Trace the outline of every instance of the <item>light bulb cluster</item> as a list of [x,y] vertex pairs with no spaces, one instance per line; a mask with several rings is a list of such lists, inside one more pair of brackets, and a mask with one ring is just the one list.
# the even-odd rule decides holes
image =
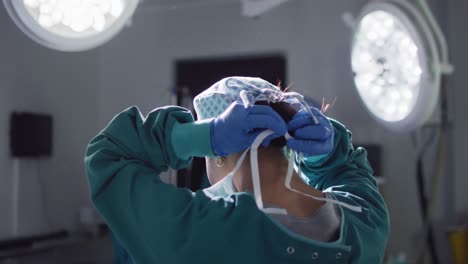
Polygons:
[[402,120],[410,114],[415,104],[419,92],[422,75],[421,63],[417,45],[411,36],[408,30],[399,19],[387,12],[379,10],[371,12],[363,17],[356,33],[352,53],[352,68],[355,74],[355,83],[362,98],[367,107],[376,115],[385,121],[394,122]]
[[66,35],[76,37],[81,33],[86,33],[91,34],[100,32],[104,30],[114,21],[121,16],[125,7],[125,2],[122,0],[23,0],[25,6],[34,19],[44,28],[54,33],[61,35]]

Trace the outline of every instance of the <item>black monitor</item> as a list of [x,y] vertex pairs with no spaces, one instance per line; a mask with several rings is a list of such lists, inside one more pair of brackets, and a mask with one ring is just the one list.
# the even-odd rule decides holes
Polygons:
[[10,120],[10,147],[12,156],[22,158],[31,157],[52,156],[52,151],[53,121],[52,116],[45,114],[23,112],[25,113],[12,112]]

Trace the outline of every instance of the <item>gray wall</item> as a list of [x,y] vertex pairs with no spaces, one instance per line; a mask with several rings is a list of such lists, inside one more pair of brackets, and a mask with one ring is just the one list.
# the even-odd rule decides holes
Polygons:
[[0,138],[0,164],[1,168],[0,181],[0,237],[12,236],[12,225],[11,221],[12,207],[11,196],[12,160],[9,156],[8,139],[8,123],[10,111],[32,111],[52,114],[54,119],[54,157],[40,160],[21,160],[19,167],[20,174],[19,227],[19,234],[38,233],[58,228],[75,226],[77,222],[79,207],[90,205],[83,165],[84,152],[88,141],[97,131],[97,88],[99,84],[99,75],[97,59],[98,49],[91,52],[71,54],[52,51],[36,44],[22,34],[8,17],[3,5],[0,9],[0,31],[2,35],[0,43],[0,119],[1,123]]
[[449,3],[449,30],[448,34],[449,40],[449,44],[451,51],[452,62],[455,66],[456,70],[450,82],[454,113],[455,121],[455,160],[456,186],[455,190],[456,194],[457,209],[460,211],[464,210],[466,212],[468,209],[468,200],[466,197],[466,188],[468,185],[467,167],[468,155],[468,119],[466,116],[467,111],[468,89],[468,53],[466,49],[468,46],[468,34],[466,34],[466,26],[468,23],[468,19],[466,15],[468,11],[468,1],[463,1],[451,0]]
[[[9,159],[8,136],[9,113],[17,100],[17,94],[14,88],[15,82],[15,75],[17,66],[13,50],[16,44],[15,41],[7,37],[2,37],[0,47],[0,60],[3,61],[0,65],[0,210],[2,217],[0,217],[0,237],[4,237],[10,235],[10,231],[12,227],[11,222],[11,209],[12,199],[11,190],[12,180],[11,175],[12,171],[11,160]],[[0,17],[0,32],[6,36],[14,34],[15,29],[12,27],[5,27],[4,25],[9,22],[3,14]]]

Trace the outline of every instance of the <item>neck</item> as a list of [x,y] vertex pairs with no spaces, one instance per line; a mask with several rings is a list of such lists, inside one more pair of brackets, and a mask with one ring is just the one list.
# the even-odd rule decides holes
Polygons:
[[[313,215],[316,210],[324,203],[303,195],[286,188],[285,181],[288,166],[288,162],[281,152],[273,152],[273,150],[263,149],[259,154],[259,168],[262,197],[263,201],[274,205],[286,209],[290,215],[301,216],[303,217]],[[252,191],[252,187],[250,162],[245,162],[244,166],[234,177],[234,184],[239,191]],[[306,184],[295,171],[290,183],[292,188],[306,194],[317,197],[324,197],[325,195],[320,191]]]

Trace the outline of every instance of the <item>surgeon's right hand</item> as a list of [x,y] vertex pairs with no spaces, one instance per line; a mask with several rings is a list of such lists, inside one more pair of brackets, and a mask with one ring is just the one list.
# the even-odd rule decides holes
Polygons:
[[212,121],[211,128],[211,145],[216,155],[220,156],[224,156],[241,151],[250,147],[257,136],[266,129],[274,130],[274,134],[265,139],[264,142],[269,142],[273,139],[285,135],[287,131],[287,126],[283,119],[271,107],[262,105],[256,105],[246,108],[240,102],[234,102],[219,116]]
[[302,153],[307,157],[319,159],[326,157],[329,153],[333,151],[334,143],[334,130],[333,126],[327,117],[318,109],[311,107],[310,109],[319,122],[317,125],[311,115],[307,111],[303,110],[299,111],[288,124],[288,131],[294,137],[287,140],[287,146],[296,151]]

